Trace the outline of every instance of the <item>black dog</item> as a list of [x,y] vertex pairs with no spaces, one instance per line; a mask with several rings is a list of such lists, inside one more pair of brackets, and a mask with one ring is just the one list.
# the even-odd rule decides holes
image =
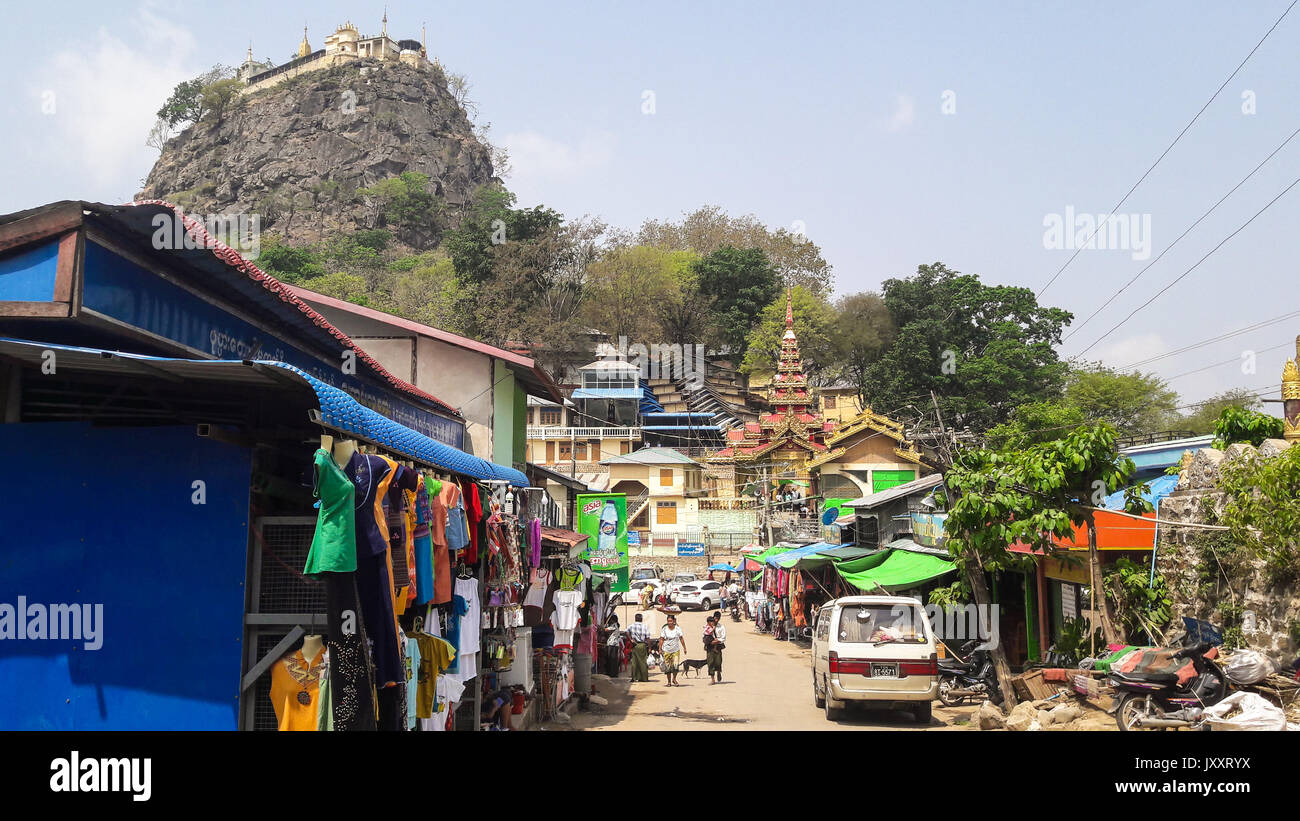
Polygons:
[[689,674],[690,671],[694,670],[697,678],[700,670],[707,666],[707,660],[684,660],[681,664],[682,669]]

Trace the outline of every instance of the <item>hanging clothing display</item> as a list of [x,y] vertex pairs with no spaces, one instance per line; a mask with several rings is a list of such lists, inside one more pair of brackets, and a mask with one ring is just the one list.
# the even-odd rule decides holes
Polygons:
[[326,649],[323,645],[311,660],[305,659],[301,650],[296,650],[282,657],[272,666],[271,699],[275,709],[279,731],[317,731],[320,681]]
[[432,600],[434,591],[434,576],[433,551],[430,522],[432,515],[432,505],[426,488],[430,479],[423,475],[419,475],[414,501],[413,551],[416,571],[416,597],[415,604],[425,605]]
[[562,589],[555,592],[553,596],[555,609],[551,617],[551,624],[555,631],[554,647],[559,648],[571,648],[573,643],[573,634],[578,622],[578,607],[582,600],[582,595],[579,591]]
[[356,487],[346,472],[337,465],[329,451],[320,449],[315,452],[313,474],[314,478],[313,495],[319,508],[316,526],[303,573],[310,574],[325,572],[351,572],[356,570],[355,501]]

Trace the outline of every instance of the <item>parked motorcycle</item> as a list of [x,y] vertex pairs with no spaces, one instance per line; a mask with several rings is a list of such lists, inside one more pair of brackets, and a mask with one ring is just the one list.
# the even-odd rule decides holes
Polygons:
[[1136,671],[1125,673],[1112,670],[1108,682],[1120,695],[1113,712],[1120,730],[1191,728],[1200,723],[1202,709],[1223,700],[1230,691],[1229,679],[1214,659],[1205,657],[1212,645],[1202,642],[1180,649],[1172,655],[1176,659],[1190,659],[1196,674],[1180,686],[1175,672]]
[[963,645],[960,652],[970,660],[964,661],[959,658],[945,658],[938,661],[940,680],[938,687],[938,697],[945,706],[957,706],[968,700],[989,700],[997,706],[1003,699],[990,651],[982,646],[978,638]]
[[739,622],[742,620],[741,607],[741,603],[738,596],[732,596],[729,602],[729,606],[730,614],[734,622]]

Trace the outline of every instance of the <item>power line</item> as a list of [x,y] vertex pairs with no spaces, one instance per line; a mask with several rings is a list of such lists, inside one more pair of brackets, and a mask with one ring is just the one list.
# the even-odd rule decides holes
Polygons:
[[[1223,361],[1204,366],[1175,375],[1165,380],[1167,382],[1185,376],[1201,372],[1233,363],[1240,363],[1241,357],[1234,357]],[[1291,340],[1277,345],[1254,352],[1255,354],[1265,353],[1284,348],[1290,347],[1293,343]]]
[[[1258,49],[1300,0],[1294,0],[1228,77],[1166,148],[1112,209],[1107,218],[1113,216],[1134,191],[1159,164],[1229,83],[1240,71]],[[1036,296],[1040,297],[1047,290],[1090,242],[1105,221],[1101,221],[1087,242],[1082,244],[1040,290]]]
[[1253,175],[1294,138],[1300,133],[1300,129],[1296,129],[1262,161],[1206,211],[1181,234],[1127,282],[1081,323],[1070,331],[1062,341],[1066,341],[1085,326],[1115,300],[1131,285],[1148,270],[1162,259],[1164,255],[1213,212],[1230,196],[1249,180]]
[[1233,331],[1188,345],[1181,348],[1120,367],[1116,370],[1125,371],[1143,366],[1211,344],[1218,342],[1280,322],[1295,318],[1300,317],[1300,311],[1295,311]]
[[1243,230],[1300,182],[1300,176],[1289,185],[1239,227],[1222,240],[1190,267],[1141,305],[1136,308],[1123,319],[1095,340],[1071,359],[1076,359],[1084,354],[1128,321],[1139,312],[1148,306],[1198,267],[1221,247]]

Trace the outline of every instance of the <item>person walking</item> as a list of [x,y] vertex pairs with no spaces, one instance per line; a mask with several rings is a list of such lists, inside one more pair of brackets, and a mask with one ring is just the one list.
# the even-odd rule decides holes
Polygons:
[[662,661],[662,668],[666,676],[668,686],[679,686],[677,679],[679,672],[678,666],[682,654],[686,649],[683,630],[677,625],[676,616],[670,613],[666,618],[666,623],[660,632],[660,650]]
[[649,682],[649,677],[647,661],[648,655],[648,640],[649,634],[641,613],[635,613],[634,621],[628,628],[628,634],[634,644],[629,656],[631,681]]
[[711,684],[721,683],[722,667],[722,652],[725,648],[726,630],[722,622],[721,611],[716,611],[708,620],[710,626],[706,630],[706,662]]

